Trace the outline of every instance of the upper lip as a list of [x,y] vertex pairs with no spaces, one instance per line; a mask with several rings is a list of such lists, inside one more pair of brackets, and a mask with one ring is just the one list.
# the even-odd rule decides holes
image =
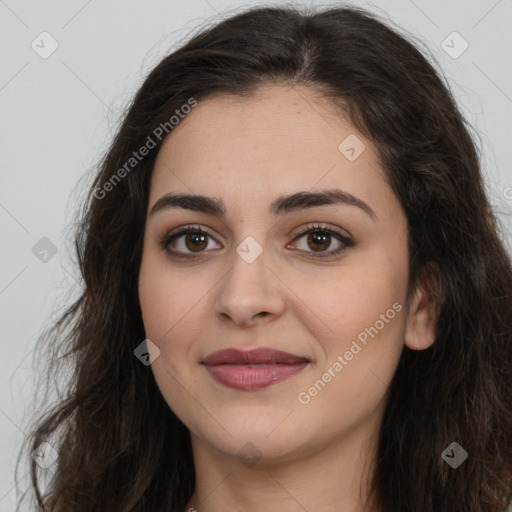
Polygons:
[[245,351],[234,348],[230,348],[217,351],[210,354],[203,359],[202,363],[209,366],[225,364],[243,365],[244,364],[293,364],[309,362],[309,359],[286,352],[271,348],[262,347],[251,350]]

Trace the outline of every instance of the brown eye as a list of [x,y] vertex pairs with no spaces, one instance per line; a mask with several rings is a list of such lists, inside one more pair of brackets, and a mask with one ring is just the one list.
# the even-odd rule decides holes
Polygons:
[[324,251],[328,249],[331,244],[331,235],[329,234],[318,232],[311,232],[307,238],[307,242],[310,247],[316,251]]
[[[298,248],[307,254],[309,258],[318,259],[336,256],[351,247],[356,243],[339,231],[319,225],[310,226],[299,235],[295,239],[294,245],[303,246]],[[192,259],[201,256],[202,253],[207,253],[206,249],[211,249],[210,244],[210,240],[217,244],[216,248],[222,248],[207,231],[195,226],[186,226],[174,232],[169,233],[161,240],[161,244],[171,257]],[[333,242],[338,245],[331,249]],[[303,243],[300,239],[304,239]]]
[[[187,226],[175,232],[171,232],[165,236],[161,243],[164,248],[172,255],[178,257],[195,257],[193,256],[187,256],[195,253],[199,254],[203,252],[211,245],[209,240],[213,240],[210,234],[202,229],[192,226]],[[218,244],[216,248],[221,248]]]
[[[343,252],[356,244],[344,234],[336,230],[318,225],[309,225],[304,231],[295,238],[295,244],[302,251],[308,254],[308,257],[320,259],[335,256]],[[333,242],[338,244],[334,248],[330,248]],[[304,241],[299,243],[302,238]]]
[[194,252],[199,251],[206,248],[208,244],[208,240],[207,239],[208,235],[205,235],[201,233],[195,233],[191,234],[186,234],[184,240],[184,244],[186,248]]

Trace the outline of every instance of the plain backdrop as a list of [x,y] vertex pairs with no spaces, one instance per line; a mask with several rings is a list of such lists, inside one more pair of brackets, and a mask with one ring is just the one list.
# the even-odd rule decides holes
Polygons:
[[[264,4],[260,2],[236,3],[219,0],[118,1],[112,0],[54,0],[43,2],[20,0],[0,0],[0,30],[1,56],[0,79],[0,227],[1,231],[0,274],[1,348],[0,375],[0,512],[12,511],[17,500],[14,470],[16,458],[33,411],[31,405],[37,371],[43,365],[32,360],[39,332],[78,290],[70,235],[75,211],[94,173],[95,165],[113,137],[120,115],[150,69],[202,23],[209,23],[245,6]],[[490,195],[503,228],[503,237],[510,252],[512,236],[511,120],[512,116],[512,2],[508,0],[389,0],[374,3],[354,2],[387,17],[426,45],[444,73],[462,110],[478,134],[477,141]],[[29,480],[26,463],[18,475],[19,486],[24,489]],[[310,2],[306,5],[341,5],[341,2]],[[282,2],[269,2],[264,5],[278,5]]]

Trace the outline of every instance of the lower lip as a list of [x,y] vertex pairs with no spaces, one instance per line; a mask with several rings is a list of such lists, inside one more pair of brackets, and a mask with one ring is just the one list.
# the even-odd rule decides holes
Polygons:
[[204,365],[214,380],[226,386],[237,389],[249,391],[263,388],[286,379],[296,374],[305,368],[309,362],[294,364],[270,364],[262,366],[256,366],[225,364],[210,366]]

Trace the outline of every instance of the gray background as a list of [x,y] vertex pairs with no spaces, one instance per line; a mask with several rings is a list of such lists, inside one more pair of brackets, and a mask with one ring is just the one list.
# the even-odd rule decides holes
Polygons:
[[[0,258],[0,296],[2,356],[0,360],[0,512],[12,511],[16,502],[14,466],[19,447],[33,412],[34,375],[37,368],[33,356],[38,333],[77,292],[70,234],[74,212],[91,178],[95,163],[106,149],[116,129],[118,117],[149,70],[195,28],[204,22],[242,7],[261,3],[236,4],[220,0],[154,1],[146,2],[103,0],[56,0],[44,2],[16,0],[0,0],[1,67],[0,72],[0,180],[0,224],[2,243]],[[463,111],[480,136],[478,141],[490,195],[503,226],[503,237],[510,251],[512,228],[511,118],[512,114],[511,49],[512,0],[451,1],[389,0],[374,3],[357,2],[381,13],[426,44],[447,78]],[[40,34],[46,30],[58,44],[57,51],[43,59],[41,53],[51,49],[52,40]],[[29,482],[25,464],[18,477],[22,490]],[[41,252],[51,247],[45,236],[57,250],[56,254]],[[314,5],[340,5],[340,2],[313,2]],[[459,57],[466,41],[469,46]]]

